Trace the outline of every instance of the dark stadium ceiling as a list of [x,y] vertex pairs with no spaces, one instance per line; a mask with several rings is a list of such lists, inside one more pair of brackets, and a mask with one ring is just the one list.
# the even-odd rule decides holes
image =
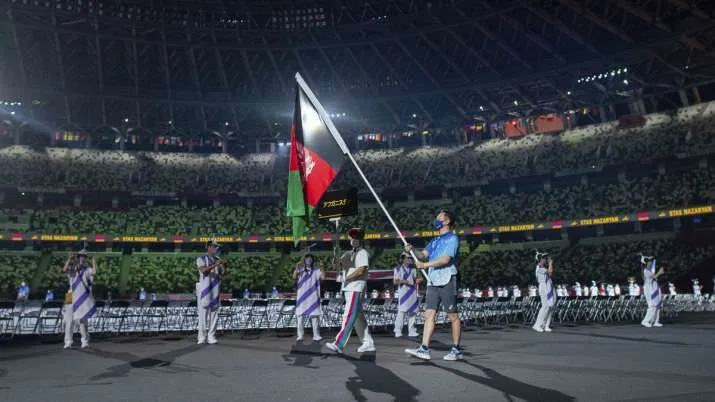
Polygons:
[[[656,102],[680,89],[709,84],[715,79],[714,47],[715,41],[715,2],[680,0],[551,0],[531,1],[497,0],[408,1],[404,0],[334,1],[191,1],[1,0],[0,27],[0,98],[21,100],[26,106],[16,115],[52,127],[76,127],[90,130],[98,126],[140,126],[149,130],[165,130],[170,123],[183,130],[235,130],[245,138],[274,136],[277,127],[286,127],[291,115],[295,72],[301,72],[329,111],[342,115],[336,122],[346,133],[397,130],[412,124],[451,126],[471,121],[477,116],[488,119],[623,102],[638,96]],[[627,67],[627,73],[610,74]]]

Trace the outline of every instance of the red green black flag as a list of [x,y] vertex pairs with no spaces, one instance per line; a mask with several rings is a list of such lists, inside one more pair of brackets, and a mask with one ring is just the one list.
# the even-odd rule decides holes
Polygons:
[[345,161],[345,154],[320,116],[316,107],[302,88],[298,85],[296,96],[294,117],[292,126],[287,201],[287,216],[292,218],[293,241],[297,245],[302,234],[304,235],[312,213],[325,192],[331,185]]

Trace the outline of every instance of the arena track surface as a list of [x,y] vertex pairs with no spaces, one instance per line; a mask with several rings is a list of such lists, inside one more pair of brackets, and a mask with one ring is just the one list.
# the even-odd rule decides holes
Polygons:
[[443,329],[436,335],[432,361],[424,362],[406,356],[402,349],[416,345],[415,340],[390,338],[387,334],[376,334],[377,353],[356,354],[357,340],[353,335],[345,356],[336,356],[317,344],[295,344],[292,333],[279,336],[272,332],[248,335],[243,339],[237,333],[222,336],[218,345],[196,345],[193,336],[95,338],[89,350],[63,350],[59,338],[34,338],[0,342],[0,401],[22,401],[307,401],[598,401],[715,401],[715,314],[681,315],[679,321],[660,328],[647,329],[636,325],[556,327],[552,334],[541,334],[524,327],[465,332],[466,361],[447,362],[440,359],[447,349],[449,334]]

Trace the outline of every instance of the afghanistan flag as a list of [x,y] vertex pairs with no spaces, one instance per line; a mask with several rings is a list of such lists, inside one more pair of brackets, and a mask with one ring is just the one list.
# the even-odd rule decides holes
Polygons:
[[320,117],[315,106],[299,85],[297,90],[291,138],[287,203],[287,216],[292,218],[293,241],[297,245],[302,234],[304,235],[312,213],[319,201],[335,179],[345,160],[345,154],[328,129],[325,123]]

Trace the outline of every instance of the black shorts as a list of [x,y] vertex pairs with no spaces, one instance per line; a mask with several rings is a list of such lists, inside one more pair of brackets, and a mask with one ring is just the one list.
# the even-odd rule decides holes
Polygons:
[[426,292],[424,310],[439,310],[440,304],[441,304],[445,312],[450,313],[454,313],[458,312],[457,299],[457,282],[456,275],[453,275],[448,283],[442,286],[428,286]]

